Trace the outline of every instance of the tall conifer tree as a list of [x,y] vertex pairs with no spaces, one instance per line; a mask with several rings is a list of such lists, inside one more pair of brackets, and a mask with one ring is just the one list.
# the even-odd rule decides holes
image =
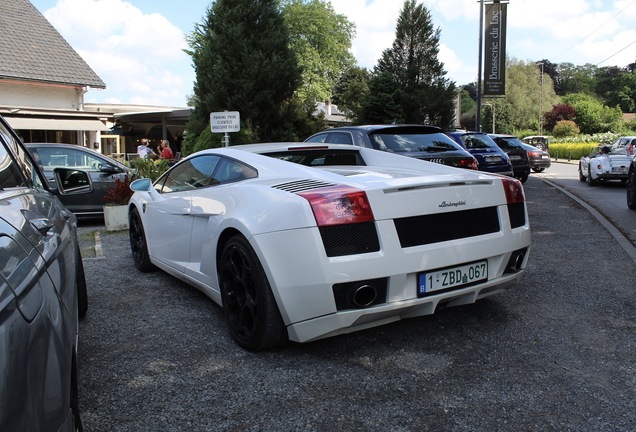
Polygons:
[[242,140],[252,142],[282,140],[284,132],[284,110],[299,83],[300,71],[293,52],[289,48],[290,43],[288,31],[280,11],[278,0],[216,0],[208,9],[203,22],[196,25],[193,33],[188,40],[196,76],[193,101],[194,109],[188,128],[188,144],[193,147],[193,140],[209,126],[209,113],[227,110],[240,112],[242,133],[247,135]]
[[443,64],[438,60],[439,48],[440,30],[434,28],[430,12],[423,4],[416,4],[416,0],[406,0],[397,22],[395,39],[391,48],[385,50],[373,71],[378,80],[387,71],[392,77],[395,87],[401,90],[400,104],[404,122],[419,124],[424,123],[437,125],[444,128],[450,128],[454,121],[454,109],[456,97],[456,84],[445,78],[446,72]]

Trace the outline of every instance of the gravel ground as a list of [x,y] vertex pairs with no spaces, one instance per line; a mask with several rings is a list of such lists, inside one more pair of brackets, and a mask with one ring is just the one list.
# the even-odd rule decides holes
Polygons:
[[[85,431],[589,431],[636,431],[636,295],[635,290],[636,268],[609,233],[581,207],[532,175],[525,186],[533,234],[530,261],[523,283],[504,293],[471,305],[439,310],[436,314],[306,344],[295,344],[256,354],[241,349],[230,339],[221,308],[192,288],[162,272],[140,274],[133,266],[126,232],[107,233],[98,225],[81,225],[85,254],[84,264],[89,285],[89,313],[80,326],[80,403]],[[91,259],[90,245],[96,231],[101,240],[102,249]]]

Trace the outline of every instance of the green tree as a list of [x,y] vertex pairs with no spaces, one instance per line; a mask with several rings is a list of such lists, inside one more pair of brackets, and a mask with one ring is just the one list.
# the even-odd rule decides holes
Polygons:
[[290,34],[290,46],[295,55],[298,63],[302,69],[301,83],[297,91],[297,96],[302,104],[324,102],[331,99],[336,83],[342,72],[355,65],[355,59],[351,53],[351,42],[355,34],[355,25],[348,20],[345,15],[337,14],[329,2],[322,0],[284,0],[282,7],[283,15]]
[[622,113],[619,107],[612,108],[605,106],[596,97],[583,93],[574,93],[563,96],[563,101],[573,106],[576,113],[574,120],[576,124],[580,127],[581,133],[589,134],[619,131],[623,126],[622,117]]
[[[300,82],[300,71],[294,54],[291,50],[289,33],[276,0],[217,0],[207,10],[203,22],[196,25],[188,40],[196,77],[193,97],[194,107],[191,119],[187,126],[184,144],[184,154],[194,149],[201,134],[209,124],[209,113],[227,110],[236,110],[240,112],[242,134],[237,136],[250,142],[284,140],[286,127],[284,113],[285,107]],[[203,144],[216,147],[215,141]]]
[[371,73],[365,68],[354,66],[344,71],[340,78],[336,84],[332,100],[338,107],[344,113],[355,122],[362,118],[363,104],[369,93],[369,87],[371,79]]
[[[439,51],[440,29],[434,28],[430,12],[423,4],[416,4],[416,0],[406,0],[397,21],[395,39],[391,48],[385,50],[374,70],[374,76],[385,80],[388,73],[396,87],[401,89],[399,103],[403,116],[403,121],[409,123],[424,123],[435,124],[445,128],[450,128],[454,122],[454,113],[456,89],[455,83],[445,78],[446,72],[443,65],[438,58]],[[381,117],[391,117],[387,113]]]
[[390,72],[386,71],[375,75],[370,80],[369,90],[369,94],[362,104],[362,113],[360,123],[379,124],[404,123],[404,115],[400,104],[402,92]]
[[[509,124],[504,126],[514,130],[527,129],[539,130],[539,119],[546,112],[550,111],[552,106],[560,101],[555,93],[551,77],[544,73],[541,77],[541,69],[533,62],[525,62],[509,57],[506,62],[506,96],[500,104],[508,107]],[[505,125],[502,121],[501,126]]]

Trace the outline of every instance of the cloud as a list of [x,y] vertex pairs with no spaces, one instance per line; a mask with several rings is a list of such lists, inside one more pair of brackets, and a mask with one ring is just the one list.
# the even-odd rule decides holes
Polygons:
[[[162,104],[185,106],[186,97],[192,90],[193,73],[188,56],[183,51],[187,46],[184,33],[161,14],[145,14],[129,3],[121,0],[59,0],[54,7],[46,11],[45,16],[70,44],[95,71],[107,85],[106,91],[100,92],[90,91],[86,97],[87,102],[102,102],[119,103]],[[85,17],[99,17],[99,19],[89,19]]]

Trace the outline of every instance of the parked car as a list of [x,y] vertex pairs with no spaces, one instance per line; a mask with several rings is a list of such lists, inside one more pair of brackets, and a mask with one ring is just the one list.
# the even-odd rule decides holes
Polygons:
[[532,171],[539,173],[544,171],[551,166],[551,161],[549,153],[546,151],[525,143],[524,142],[523,146],[526,150],[530,163]]
[[527,182],[531,169],[528,154],[522,143],[517,136],[512,135],[494,134],[489,134],[490,138],[507,154],[511,162],[513,169],[514,177],[518,179],[523,183]]
[[579,162],[578,172],[580,181],[587,182],[590,186],[594,186],[602,181],[619,180],[623,182],[627,181],[629,172],[629,168],[633,158],[627,154],[625,148],[612,149],[608,146],[596,146],[591,151],[589,155],[581,158]]
[[398,154],[450,166],[477,170],[477,161],[472,155],[444,134],[442,129],[434,126],[418,125],[368,125],[364,126],[354,126],[338,127],[319,132],[307,138],[304,142],[319,143],[329,143],[354,145]]
[[627,192],[627,202],[628,208],[632,210],[636,210],[636,155],[632,160],[629,168],[627,184],[626,186]]
[[[278,143],[208,149],[186,157],[153,183],[148,179],[135,180],[130,187],[135,191],[129,205],[130,241],[134,265],[143,272],[157,267],[201,290],[224,308],[231,335],[240,346],[250,350],[267,349],[288,341],[305,342],[384,324],[390,321],[434,313],[438,305],[452,306],[466,304],[507,289],[521,278],[527,263],[530,232],[523,188],[517,179],[458,169],[359,146],[303,143]],[[287,160],[303,160],[314,167],[293,163]]]
[[549,152],[549,138],[546,136],[540,135],[538,136],[530,136],[524,137],[521,141],[526,144],[533,146],[539,149],[544,151]]
[[445,133],[464,148],[477,159],[479,170],[499,174],[513,176],[513,169],[512,164],[508,156],[487,134],[482,132],[460,131],[451,131]]
[[624,136],[615,141],[611,146],[612,150],[614,151],[621,148],[625,149],[627,154],[632,156],[636,155],[635,151],[636,143],[636,136]]
[[78,145],[47,143],[27,143],[26,146],[40,164],[51,187],[56,187],[55,182],[54,169],[60,167],[78,169],[88,173],[92,187],[92,192],[85,194],[68,194],[60,197],[63,204],[77,216],[82,217],[103,217],[104,196],[108,193],[108,188],[113,186],[116,179],[124,180],[128,176],[134,176],[134,170],[115,160],[95,151]]
[[[78,318],[86,314],[88,306],[86,284],[77,236],[76,219],[52,193],[65,195],[67,190],[50,189],[41,171],[18,137],[0,115],[0,238],[0,382],[0,431],[81,430],[78,396],[77,354]],[[87,193],[91,190],[86,173],[61,168],[55,171],[60,183],[71,188],[68,192]],[[75,179],[73,185],[66,178]]]

